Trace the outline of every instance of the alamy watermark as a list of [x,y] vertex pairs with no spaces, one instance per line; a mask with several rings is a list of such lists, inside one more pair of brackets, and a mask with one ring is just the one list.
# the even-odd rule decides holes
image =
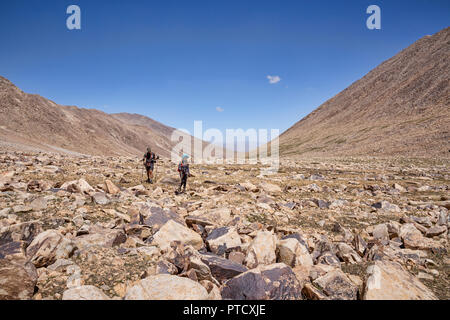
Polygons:
[[75,29],[80,30],[81,28],[81,10],[79,6],[77,5],[71,5],[67,7],[66,13],[71,15],[67,18],[66,23],[66,25],[69,30],[73,30]]
[[[381,8],[377,5],[371,5],[366,8],[366,13],[371,15],[366,19],[366,27],[370,30],[375,30],[373,29],[381,30]],[[75,30],[73,29],[80,30],[81,28],[81,8],[77,5],[71,5],[66,8],[66,13],[71,15],[66,19],[66,25],[69,30]],[[277,76],[273,77],[269,76],[268,77],[271,83],[275,83],[281,80]]]
[[366,13],[368,14],[372,14],[367,18],[366,25],[369,30],[373,30],[375,29],[380,30],[381,28],[381,10],[379,6],[377,5],[371,5],[367,8]]
[[225,141],[222,131],[213,127],[203,131],[203,121],[194,121],[194,132],[193,136],[187,129],[180,129],[176,130],[172,133],[171,140],[175,145],[171,152],[171,160],[175,162],[180,160],[180,156],[184,153],[190,155],[194,163],[199,164],[203,163],[208,164],[255,164],[259,163],[267,167],[262,167],[262,174],[269,174],[278,172],[279,166],[279,129],[270,129],[270,135],[268,129],[248,129],[245,131],[242,129],[225,129]]

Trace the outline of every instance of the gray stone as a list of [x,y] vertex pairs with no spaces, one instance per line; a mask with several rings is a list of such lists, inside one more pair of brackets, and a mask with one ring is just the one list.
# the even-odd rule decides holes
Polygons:
[[391,212],[400,212],[400,209],[397,205],[393,204],[392,204],[384,200],[373,204],[372,207],[378,209]]
[[213,276],[218,280],[223,282],[224,281],[234,277],[248,270],[246,267],[241,264],[232,261],[215,255],[209,254],[205,254],[201,256],[201,260],[209,267]]
[[156,206],[145,206],[140,210],[140,214],[145,217],[144,221],[144,225],[152,227],[153,232],[158,231],[162,226],[170,220],[172,220],[186,227],[185,221],[177,214],[173,211]]
[[260,266],[239,275],[225,282],[221,290],[221,294],[224,299],[239,300],[298,300],[302,299],[301,290],[301,286],[294,273],[290,267],[282,263],[272,264],[273,265]]
[[101,205],[105,205],[110,203],[111,202],[108,198],[106,194],[106,193],[101,192],[97,192],[92,195],[92,200],[93,200],[95,204]]
[[358,288],[350,279],[347,275],[340,270],[336,270],[331,272],[330,272],[325,275],[314,280],[314,284],[320,287],[325,294],[331,299],[336,300],[356,300],[358,295]]

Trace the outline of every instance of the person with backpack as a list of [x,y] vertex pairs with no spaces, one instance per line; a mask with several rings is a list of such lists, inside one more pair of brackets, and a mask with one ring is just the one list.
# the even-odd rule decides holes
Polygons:
[[155,153],[152,152],[150,146],[149,148],[148,146],[147,151],[144,155],[143,159],[143,163],[146,169],[147,175],[147,182],[149,183],[153,183],[152,178],[153,180],[153,175],[154,165],[157,159],[159,159],[159,156],[156,156]]
[[186,185],[188,176],[190,176],[188,158],[190,157],[186,154],[183,154],[182,159],[179,164],[178,166],[178,170],[181,180],[180,186],[179,187],[178,192],[181,192],[181,188],[183,187],[183,192],[187,191],[186,190]]

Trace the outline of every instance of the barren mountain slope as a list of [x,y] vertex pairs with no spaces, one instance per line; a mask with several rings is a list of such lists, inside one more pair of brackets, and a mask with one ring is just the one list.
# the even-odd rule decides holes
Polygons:
[[170,133],[174,130],[144,116],[140,116],[143,122],[152,123],[152,127],[123,121],[118,117],[93,109],[86,109],[59,105],[38,95],[24,93],[5,78],[0,77],[0,140],[3,146],[25,149],[71,152],[96,155],[131,155],[143,153],[147,145],[151,145],[156,152],[165,156],[169,156],[172,145],[170,141]]
[[432,36],[424,37],[392,58],[384,62],[361,79],[322,105],[282,134],[280,138],[280,151],[283,156],[314,155],[338,156],[345,155],[391,155],[414,156],[449,156],[450,146],[450,87],[449,83],[450,67],[450,28],[447,28]]
[[121,113],[117,113],[115,114],[111,114],[111,116],[117,119],[130,124],[148,127],[154,131],[159,133],[165,136],[169,137],[175,129],[145,116],[139,114]]

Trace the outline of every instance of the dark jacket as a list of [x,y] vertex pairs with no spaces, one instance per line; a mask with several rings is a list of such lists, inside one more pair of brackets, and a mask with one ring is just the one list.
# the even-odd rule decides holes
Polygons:
[[153,166],[153,165],[159,157],[156,156],[155,153],[151,152],[152,153],[146,152],[148,153],[144,154],[143,160],[145,160],[145,166]]

